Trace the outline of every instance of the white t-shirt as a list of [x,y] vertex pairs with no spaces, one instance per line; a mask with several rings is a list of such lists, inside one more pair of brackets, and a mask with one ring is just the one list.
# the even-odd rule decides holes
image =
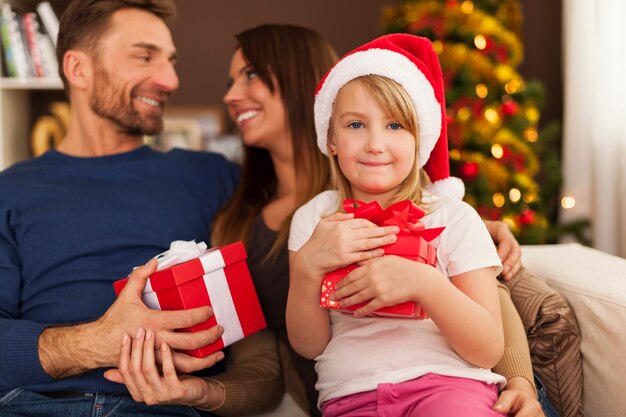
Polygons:
[[[332,399],[360,392],[372,391],[381,383],[397,383],[417,378],[431,372],[442,375],[462,377],[497,384],[501,387],[506,383],[505,378],[486,369],[478,368],[462,360],[444,338],[432,320],[403,319],[366,317],[362,318],[330,310],[332,337],[325,349],[315,360],[318,379],[316,386],[320,393],[319,404]],[[437,269],[446,278],[480,268],[496,267],[496,273],[500,272],[501,264],[494,245],[483,222],[474,209],[463,201],[425,195],[432,211],[421,219],[427,228],[445,226],[445,230],[431,243],[437,250]],[[320,219],[337,211],[339,204],[337,191],[325,191],[297,210],[293,217],[288,245],[289,251],[297,251],[307,242]]]

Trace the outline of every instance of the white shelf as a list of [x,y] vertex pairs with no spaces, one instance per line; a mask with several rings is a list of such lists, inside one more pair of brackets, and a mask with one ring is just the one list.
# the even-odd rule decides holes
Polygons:
[[[0,77],[0,171],[18,161],[30,158],[30,135],[32,118],[31,97],[35,91],[51,91],[56,90],[61,91],[63,87],[61,80],[57,78],[49,79],[24,79],[4,77]],[[7,3],[14,5],[23,5],[22,0],[0,0],[0,5]],[[0,52],[0,62],[5,58]]]
[[7,90],[59,90],[63,88],[62,81],[58,78],[51,79],[37,78],[22,79],[16,78],[0,77],[0,89]]

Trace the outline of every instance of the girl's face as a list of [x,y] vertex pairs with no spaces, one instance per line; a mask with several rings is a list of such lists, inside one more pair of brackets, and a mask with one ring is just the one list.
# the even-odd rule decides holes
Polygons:
[[404,128],[395,118],[388,114],[383,109],[360,82],[354,81],[347,84],[339,91],[334,104],[330,142],[331,152],[337,156],[339,167],[351,185],[353,198],[367,202],[377,200],[384,206],[397,192],[401,184],[415,167],[416,139],[413,134]]
[[229,114],[238,126],[242,134],[244,143],[249,146],[264,148],[270,150],[278,143],[285,147],[284,135],[288,131],[286,123],[285,109],[277,86],[273,94],[268,87],[257,75],[254,68],[247,63],[239,48],[232,57],[229,74],[229,88],[223,99],[228,108]]

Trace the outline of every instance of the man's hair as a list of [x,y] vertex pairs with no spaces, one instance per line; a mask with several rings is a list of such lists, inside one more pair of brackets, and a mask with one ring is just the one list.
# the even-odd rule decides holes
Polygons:
[[109,27],[112,15],[120,9],[138,9],[147,11],[159,17],[167,24],[169,19],[176,16],[176,8],[171,0],[73,0],[66,9],[61,17],[58,36],[56,52],[59,65],[59,74],[64,84],[66,91],[68,91],[68,84],[63,69],[63,61],[65,53],[70,49],[80,48],[89,52],[96,51],[97,42]]

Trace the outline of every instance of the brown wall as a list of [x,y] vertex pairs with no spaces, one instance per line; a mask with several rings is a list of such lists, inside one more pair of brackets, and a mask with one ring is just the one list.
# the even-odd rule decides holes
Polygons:
[[[181,87],[173,100],[173,104],[190,105],[219,104],[224,93],[230,58],[235,46],[234,35],[243,30],[264,23],[288,23],[308,26],[325,36],[335,47],[340,55],[380,34],[377,25],[383,5],[397,4],[394,0],[177,0],[178,16],[173,28],[175,41],[180,53],[179,68]],[[547,105],[542,120],[560,119],[562,113],[560,51],[560,0],[522,0],[525,16],[523,41],[525,45],[526,59],[520,70],[525,77],[539,79],[547,85]]]
[[[172,102],[179,105],[194,105],[219,104],[224,93],[230,58],[235,46],[234,35],[242,30],[264,23],[288,23],[304,25],[316,30],[326,37],[335,47],[338,53],[342,54],[380,34],[377,24],[382,6],[396,4],[396,0],[175,0],[178,10],[178,16],[173,28],[175,41],[179,50],[180,58],[178,68],[182,86]],[[542,115],[542,121],[562,119],[561,19],[561,0],[522,0],[525,16],[523,32],[523,41],[525,49],[525,60],[519,69],[524,77],[537,79],[543,82],[546,88],[546,107]],[[53,5],[57,13],[61,12],[69,0],[53,0]],[[27,9],[33,9],[38,0],[18,0]]]
[[234,35],[245,29],[264,23],[287,23],[307,26],[317,31],[327,38],[340,54],[348,51],[354,47],[375,37],[378,33],[376,26],[382,4],[394,3],[387,0],[316,0],[312,1],[292,0],[177,0],[178,15],[173,28],[175,40],[179,50],[179,72],[181,80],[181,87],[174,99],[174,103],[195,104],[219,103],[224,92],[230,60],[235,47]]

